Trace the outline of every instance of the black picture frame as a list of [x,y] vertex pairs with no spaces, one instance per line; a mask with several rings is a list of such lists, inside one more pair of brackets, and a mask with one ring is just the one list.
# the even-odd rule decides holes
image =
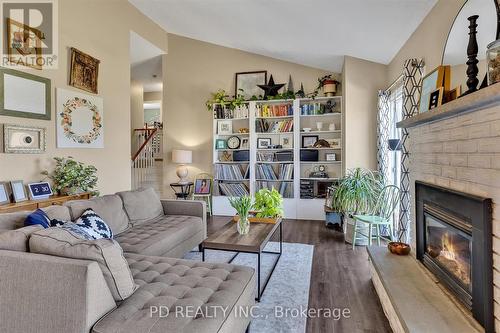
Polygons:
[[[267,84],[267,70],[260,70],[262,71],[257,71],[239,72],[235,73],[235,87],[234,96],[240,94],[239,88],[244,90],[244,96],[247,101],[253,96],[259,96],[259,94],[262,94],[262,90],[256,84]],[[260,77],[255,79],[255,90],[244,89],[246,85],[242,82],[245,76],[249,77],[258,75],[260,73]]]
[[306,140],[314,139],[314,143],[313,144],[319,140],[319,136],[317,135],[303,135],[302,138],[302,148],[310,148],[313,146],[306,145]]
[[[269,149],[272,144],[272,139],[270,138],[257,138],[257,149]],[[264,143],[266,144],[263,144]]]

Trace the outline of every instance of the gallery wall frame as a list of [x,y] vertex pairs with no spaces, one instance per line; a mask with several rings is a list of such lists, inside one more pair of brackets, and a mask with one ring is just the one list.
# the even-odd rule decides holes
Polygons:
[[47,120],[51,120],[51,80],[47,78],[23,72],[17,70],[0,67],[0,115],[7,116]]

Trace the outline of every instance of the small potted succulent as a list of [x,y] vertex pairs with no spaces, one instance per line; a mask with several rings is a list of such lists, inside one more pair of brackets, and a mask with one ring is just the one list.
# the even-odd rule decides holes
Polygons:
[[243,196],[239,197],[228,198],[231,205],[236,211],[239,217],[236,221],[237,225],[237,230],[240,235],[247,235],[250,229],[249,214],[252,207],[252,198],[249,196]]

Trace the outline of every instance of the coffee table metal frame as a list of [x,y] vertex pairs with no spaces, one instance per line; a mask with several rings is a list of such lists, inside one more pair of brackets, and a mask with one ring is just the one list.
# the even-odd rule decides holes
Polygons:
[[[260,300],[280,258],[282,253],[283,239],[283,232],[282,221],[279,221],[279,252],[268,251],[260,250],[256,251],[229,249],[223,249],[207,246],[202,242],[202,261],[205,261],[205,250],[214,250],[230,252],[236,252],[236,254],[227,262],[230,263],[241,253],[246,253],[257,254],[257,297],[255,298],[258,303]],[[266,278],[261,290],[261,260],[262,254],[273,254],[277,255],[270,272]],[[264,246],[262,247],[263,249],[278,230],[271,231],[270,237],[264,242]]]

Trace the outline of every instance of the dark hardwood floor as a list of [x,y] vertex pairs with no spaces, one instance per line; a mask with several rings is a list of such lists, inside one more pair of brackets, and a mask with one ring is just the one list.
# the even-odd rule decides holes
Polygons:
[[[369,332],[391,332],[390,326],[384,314],[370,278],[367,253],[364,247],[359,247],[354,251],[344,241],[343,234],[326,228],[323,221],[297,220],[286,220],[283,228],[283,237],[285,242],[310,244],[315,246],[314,251],[309,301],[309,308],[349,308],[351,317],[338,320],[330,318],[309,318],[307,324],[307,332],[332,332],[336,333]],[[227,217],[216,216],[208,220],[208,234],[212,233],[229,221]]]

